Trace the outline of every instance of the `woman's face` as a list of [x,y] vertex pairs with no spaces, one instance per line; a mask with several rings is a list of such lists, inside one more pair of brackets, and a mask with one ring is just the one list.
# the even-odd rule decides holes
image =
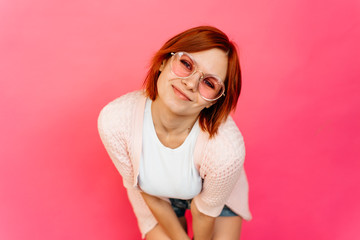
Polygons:
[[164,62],[160,69],[161,73],[158,78],[157,85],[158,95],[155,101],[160,101],[162,105],[175,114],[182,116],[198,116],[199,114],[204,108],[209,107],[217,101],[207,101],[202,98],[198,90],[198,85],[201,73],[217,75],[224,82],[227,73],[228,57],[224,51],[216,48],[207,50],[191,53],[191,55],[196,62],[198,71],[196,72],[188,78],[182,79],[176,76],[171,70],[171,58]]

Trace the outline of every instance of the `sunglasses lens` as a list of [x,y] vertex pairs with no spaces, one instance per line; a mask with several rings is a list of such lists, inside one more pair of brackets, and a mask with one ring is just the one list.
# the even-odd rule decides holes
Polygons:
[[217,98],[223,94],[223,86],[220,84],[218,79],[214,77],[209,76],[202,79],[201,80],[199,84],[199,92],[203,97],[207,99],[212,100]]
[[172,64],[172,70],[174,74],[180,77],[187,77],[191,75],[195,69],[195,68],[194,64],[191,58],[186,54],[182,53],[178,53],[177,55],[176,53],[174,60]]

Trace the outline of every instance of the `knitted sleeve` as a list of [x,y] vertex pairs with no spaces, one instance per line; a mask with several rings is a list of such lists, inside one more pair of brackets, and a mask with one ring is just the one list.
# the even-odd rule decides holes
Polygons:
[[115,166],[121,175],[123,180],[123,183],[126,188],[129,199],[137,218],[138,224],[142,234],[142,238],[145,238],[145,234],[151,230],[158,223],[146,204],[138,189],[133,186],[134,172],[132,163],[134,148],[132,139],[134,138],[133,124],[134,124],[136,108],[138,101],[143,98],[142,91],[135,91],[127,94],[111,102],[102,109],[98,119],[98,128],[101,139],[107,151]]
[[102,109],[99,116],[98,121],[98,130],[102,141],[109,155],[117,169],[121,175],[123,180],[124,187],[130,187],[133,177],[133,171],[128,149],[128,142],[129,136],[130,122],[129,113],[131,112],[129,108],[131,106],[126,100],[123,96],[111,102]]
[[233,120],[229,117],[227,121],[219,128],[219,131],[215,138],[210,140],[205,149],[204,157],[199,169],[201,177],[204,179],[202,192],[194,198],[195,203],[200,212],[213,217],[219,216],[226,202],[233,190],[239,178],[245,157],[245,148],[243,138],[239,130]]

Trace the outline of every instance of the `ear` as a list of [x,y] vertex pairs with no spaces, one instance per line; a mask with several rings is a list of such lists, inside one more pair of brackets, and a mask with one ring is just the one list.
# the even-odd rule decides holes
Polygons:
[[164,69],[166,64],[166,60],[163,60],[159,69],[159,70],[161,73]]

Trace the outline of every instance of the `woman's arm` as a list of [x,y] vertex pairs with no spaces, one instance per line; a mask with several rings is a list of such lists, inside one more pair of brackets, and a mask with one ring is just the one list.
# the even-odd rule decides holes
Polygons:
[[146,203],[157,220],[158,222],[165,231],[168,236],[173,240],[190,240],[185,231],[181,225],[174,211],[169,203],[157,197],[148,194],[142,191],[141,193]]
[[192,220],[194,239],[197,240],[208,240],[212,238],[215,220],[215,217],[212,217],[204,214],[199,211],[194,201],[192,201],[191,206]]
[[236,184],[240,176],[245,156],[245,151],[244,142],[242,136],[234,122],[229,118],[226,123],[223,124],[216,138],[208,142],[202,158],[200,169],[200,175],[204,179],[203,183],[202,190],[198,195],[193,198],[191,209],[193,217],[193,229],[195,240],[209,239],[213,236],[215,220],[220,214],[227,200],[233,191]]

